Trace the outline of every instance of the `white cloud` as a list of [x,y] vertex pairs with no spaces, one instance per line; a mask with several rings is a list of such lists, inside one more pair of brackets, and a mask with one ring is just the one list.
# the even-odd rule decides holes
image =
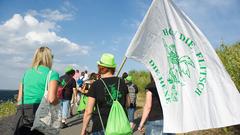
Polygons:
[[[37,48],[41,46],[47,46],[52,49],[53,54],[56,61],[54,59],[54,67],[57,67],[57,70],[63,70],[63,66],[64,67],[69,64],[74,57],[80,57],[88,54],[90,48],[87,46],[80,45],[72,41],[65,37],[60,36],[55,32],[57,25],[55,22],[47,20],[40,21],[35,17],[29,14],[24,16],[16,13],[13,17],[6,21],[2,24],[0,24],[0,51],[1,65],[0,67],[2,78],[8,78],[6,81],[10,82],[9,77],[11,76],[11,78],[16,75],[15,79],[19,79],[25,69],[30,66],[32,59],[34,53]],[[7,87],[17,87],[3,82],[0,83],[2,88]]]
[[34,10],[29,10],[27,14],[34,16],[42,17],[44,19],[52,21],[59,21],[68,20],[72,20],[73,18],[73,13],[65,11],[64,12],[57,10],[45,9],[43,10],[38,11]]
[[63,2],[63,6],[61,7],[61,11],[66,12],[70,12],[74,14],[74,13],[78,11],[78,8],[74,6],[74,5],[69,2],[71,1],[67,1],[67,0]]

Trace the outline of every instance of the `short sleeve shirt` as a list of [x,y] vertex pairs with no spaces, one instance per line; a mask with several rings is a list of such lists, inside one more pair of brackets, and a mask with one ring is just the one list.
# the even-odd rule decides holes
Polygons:
[[[24,93],[24,104],[36,104],[40,103],[45,91],[45,85],[47,77],[48,74],[50,70],[48,67],[43,66],[39,66],[36,68],[31,68],[26,71],[23,77],[22,81]],[[50,81],[54,80],[58,81],[59,79],[59,74],[55,71],[52,70],[51,76],[50,77]],[[20,103],[21,105],[21,100]]]
[[60,77],[60,82],[62,86],[65,86],[63,92],[63,99],[66,100],[70,100],[72,99],[73,89],[76,88],[76,83],[75,79],[71,76],[67,74],[64,75]]
[[146,89],[148,92],[149,90],[152,94],[152,105],[151,110],[148,117],[148,121],[152,121],[159,120],[163,119],[163,116],[162,107],[160,103],[160,99],[158,94],[156,86],[154,82],[150,83],[146,86],[145,90]]
[[[103,122],[103,123],[106,128],[106,125],[109,113],[113,102],[106,88],[101,80],[96,80],[91,86],[87,94],[87,96],[92,97],[96,99],[96,103],[98,104],[100,112]],[[102,80],[104,81],[108,88],[110,93],[114,99],[118,98],[118,100],[123,107],[124,108],[125,108],[126,102],[126,97],[128,93],[128,89],[124,81],[125,80],[123,80],[117,77],[111,77],[107,78],[103,78]],[[93,125],[93,129],[92,127],[93,132],[99,131],[103,129],[102,128],[98,113],[96,108],[92,115]],[[119,79],[120,79],[119,92],[118,89],[118,84]]]

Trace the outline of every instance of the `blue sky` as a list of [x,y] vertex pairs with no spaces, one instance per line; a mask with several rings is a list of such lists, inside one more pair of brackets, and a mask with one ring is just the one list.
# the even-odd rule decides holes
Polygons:
[[[96,62],[100,57],[102,53],[107,52],[113,53],[116,57],[117,64],[120,65],[128,46],[147,10],[150,5],[152,0],[53,0],[49,1],[37,0],[27,0],[23,1],[15,0],[0,0],[0,57],[2,60],[0,67],[0,72],[1,78],[0,85],[0,89],[17,89],[17,85],[25,70],[30,66],[33,54],[36,48],[47,43],[54,53],[54,69],[62,74],[65,66],[71,64],[76,68],[82,70],[86,69],[90,71],[96,71]],[[212,44],[214,48],[218,47],[222,38],[225,44],[231,44],[240,41],[240,0],[197,0],[173,0],[178,7],[184,11],[203,32]],[[128,71],[132,69],[140,70],[145,69],[144,66],[132,60],[128,60],[122,71]]]

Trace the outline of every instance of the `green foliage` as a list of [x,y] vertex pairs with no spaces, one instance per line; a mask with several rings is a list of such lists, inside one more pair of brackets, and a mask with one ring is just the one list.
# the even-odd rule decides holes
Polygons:
[[137,85],[140,92],[143,92],[144,91],[146,86],[150,81],[150,76],[149,72],[145,71],[141,71],[131,70],[130,72],[129,70],[129,75],[131,75],[133,79],[133,83]]
[[220,58],[226,69],[230,75],[235,84],[239,91],[240,89],[240,42],[230,46],[222,45],[216,50],[217,53]]
[[10,101],[5,101],[7,102],[0,103],[0,118],[7,116],[9,116],[15,114],[16,110],[16,104],[14,102]]

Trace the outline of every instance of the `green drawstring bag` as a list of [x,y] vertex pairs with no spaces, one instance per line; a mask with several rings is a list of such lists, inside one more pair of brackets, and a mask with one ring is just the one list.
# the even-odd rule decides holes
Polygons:
[[77,111],[80,112],[86,109],[87,104],[88,100],[88,97],[86,95],[82,94],[81,97],[79,105]]
[[[103,80],[101,79],[105,86],[109,94],[113,101],[110,112],[108,118],[105,132],[105,135],[130,135],[132,134],[132,130],[130,124],[130,123],[122,106],[117,100],[118,99],[114,100],[111,94],[108,89],[108,88]],[[103,129],[105,129],[104,128],[102,120],[99,109],[98,104],[97,105],[98,112]],[[120,80],[119,78],[118,85],[118,89],[119,91]]]
[[117,101],[113,101],[113,102],[109,115],[106,128],[105,134],[108,135],[130,135],[132,134],[132,130],[128,119],[124,110],[121,104]]

